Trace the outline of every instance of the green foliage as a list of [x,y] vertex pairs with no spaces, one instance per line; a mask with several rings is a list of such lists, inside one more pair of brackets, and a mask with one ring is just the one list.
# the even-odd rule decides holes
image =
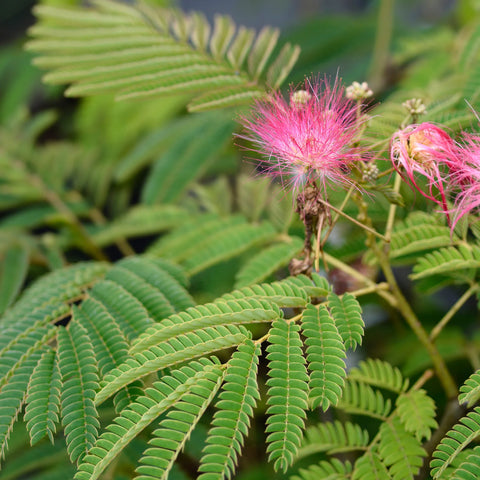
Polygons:
[[413,479],[418,472],[422,464],[422,459],[426,454],[420,443],[416,438],[409,435],[398,418],[395,418],[382,424],[380,428],[379,454],[383,462],[388,468],[389,474],[393,480],[397,480],[405,478]]
[[72,321],[68,328],[60,329],[58,333],[58,360],[63,383],[61,399],[62,421],[65,428],[65,434],[67,445],[67,450],[72,461],[81,461],[96,439],[99,427],[98,416],[93,400],[98,386],[98,375],[94,352],[91,346],[89,337],[85,328],[79,323]]
[[338,421],[323,423],[307,428],[303,442],[298,452],[297,457],[299,459],[305,456],[324,451],[329,454],[334,454],[357,450],[363,450],[369,443],[369,435],[367,430],[362,429],[359,425],[348,422],[342,423]]
[[418,441],[422,441],[423,438],[429,439],[431,435],[431,430],[437,428],[438,424],[435,420],[435,405],[433,399],[427,395],[426,391],[421,389],[405,393],[399,395],[396,402],[397,411],[400,419],[406,431],[410,433],[414,433]]
[[303,356],[301,350],[302,343],[299,334],[300,327],[293,323],[282,320],[278,320],[274,322],[268,338],[269,344],[267,348],[269,365],[268,393],[269,399],[267,412],[269,416],[266,429],[268,446],[269,460],[274,462],[274,468],[285,472],[292,463],[294,459],[301,442],[308,405],[308,377]]
[[310,391],[309,395],[314,407],[321,406],[322,410],[327,410],[330,405],[336,405],[341,396],[345,375],[345,346],[339,333],[334,320],[325,306],[316,307],[312,305],[308,305],[302,317],[302,331],[306,338],[308,367],[310,371]]
[[268,276],[287,264],[302,248],[303,242],[297,237],[289,238],[289,243],[281,243],[275,244],[261,251],[250,259],[236,275],[236,287],[238,288],[265,280]]
[[468,407],[472,407],[473,405],[477,403],[480,398],[480,371],[476,371],[470,376],[460,388],[459,403],[465,403]]
[[461,245],[457,248],[451,247],[442,248],[421,258],[415,266],[412,279],[416,280],[433,275],[447,275],[451,277],[452,281],[456,279],[464,282],[475,274],[475,269],[480,267],[480,247],[473,245],[471,246]]
[[199,92],[188,108],[198,111],[221,106],[231,106],[248,101],[264,93],[259,78],[266,71],[266,82],[275,89],[284,81],[299,55],[299,48],[287,43],[273,61],[272,54],[279,37],[278,30],[266,27],[256,35],[252,30],[241,27],[237,30],[232,20],[226,16],[216,16],[212,33],[210,25],[201,13],[187,15],[177,10],[159,9],[146,5],[125,5],[106,0],[96,0],[91,10],[65,9],[47,6],[36,7],[35,12],[41,22],[30,30],[35,39],[29,42],[28,49],[42,54],[35,61],[37,65],[53,70],[43,78],[53,84],[73,83],[65,93],[70,96],[80,96],[111,92],[124,99],[149,97],[164,94]]
[[[91,97],[66,103],[56,96],[61,89],[44,90],[33,83],[39,74],[28,66],[31,54],[17,55],[16,47],[0,54],[0,168],[0,455],[6,459],[1,478],[42,480],[149,479],[187,480],[196,472],[201,480],[291,476],[296,480],[402,480],[430,474],[437,480],[478,478],[480,428],[478,358],[480,343],[472,297],[478,296],[479,234],[477,211],[463,217],[452,232],[437,205],[396,182],[386,158],[392,133],[410,124],[426,121],[444,126],[453,137],[476,124],[474,108],[479,97],[479,27],[473,14],[463,29],[461,15],[421,30],[396,28],[391,42],[375,42],[381,49],[368,69],[376,22],[373,15],[308,18],[285,35],[290,43],[280,44],[278,29],[237,27],[229,16],[215,15],[211,24],[200,12],[184,13],[162,0],[146,2],[39,0],[27,48],[38,54],[33,62],[47,69],[46,82],[69,85],[66,96]],[[335,208],[321,207],[329,237],[325,246],[303,236],[304,225],[295,213],[295,197],[303,191],[301,182],[290,192],[287,178],[271,182],[263,165],[240,162],[231,139],[245,113],[236,107],[268,94],[289,78],[299,82],[308,73],[336,71],[342,62],[341,74],[359,82],[371,74],[374,99],[368,109],[359,106],[358,114],[370,116],[357,142],[373,152],[380,175],[371,182],[351,163],[352,192],[326,186],[323,198]],[[318,247],[320,270],[286,278],[286,267],[294,257],[308,265],[309,240],[314,251]],[[401,103],[414,97],[424,101],[426,113],[408,114]],[[380,40],[389,26],[381,11],[377,25]],[[455,426],[444,436],[441,429],[453,411]],[[401,316],[416,334],[405,338]],[[447,286],[444,294],[432,298],[426,293]],[[146,98],[148,102],[113,102],[117,99]],[[458,402],[474,410],[455,405],[456,385],[461,385]],[[248,150],[252,146],[237,134],[236,141]],[[374,65],[383,54],[389,65]],[[338,207],[357,224],[337,213]]]
[[156,382],[150,387],[146,389],[145,394],[139,397],[126,408],[121,413],[106,429],[104,433],[99,437],[94,446],[79,467],[75,480],[93,480],[99,477],[112,460],[122,451],[130,441],[159,416],[191,391],[198,381],[205,377],[207,368],[211,369],[217,362],[213,362],[203,359],[198,362],[194,361],[179,369],[174,370],[171,375],[164,377],[161,382]]
[[257,381],[257,372],[260,350],[260,346],[248,341],[244,344],[239,346],[238,350],[233,354],[227,366],[225,381],[216,406],[217,409],[207,439],[207,443],[198,472],[204,472],[198,477],[202,480],[209,480],[232,477],[248,431],[256,402],[260,398]]
[[61,375],[54,351],[49,349],[45,351],[35,367],[27,392],[27,406],[24,417],[30,436],[30,440],[32,445],[38,442],[42,437],[47,436],[52,443],[54,442],[53,434],[54,435],[59,421],[60,401],[62,382]]
[[443,439],[433,454],[433,458],[431,462],[432,474],[434,479],[439,477],[461,451],[480,435],[480,409],[476,406],[473,410],[460,420],[447,434]]

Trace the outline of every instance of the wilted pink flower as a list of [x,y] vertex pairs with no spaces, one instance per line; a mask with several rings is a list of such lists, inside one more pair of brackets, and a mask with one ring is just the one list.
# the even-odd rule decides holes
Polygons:
[[[428,122],[416,125],[411,125],[406,128],[395,133],[391,143],[391,160],[394,166],[407,182],[424,196],[441,205],[443,210],[447,212],[444,181],[446,176],[445,167],[455,162],[458,154],[455,142],[445,131],[433,124]],[[417,184],[416,173],[424,176],[428,181],[428,193],[421,189]],[[440,200],[437,196],[435,189],[439,192]]]
[[251,117],[241,119],[246,134],[238,136],[252,142],[255,146],[252,150],[262,154],[261,162],[268,174],[290,179],[288,183],[296,187],[319,180],[324,184],[327,180],[335,183],[350,184],[347,166],[352,162],[361,159],[361,151],[352,145],[358,138],[362,122],[357,120],[358,107],[356,103],[344,97],[344,89],[337,80],[331,85],[327,79],[312,83],[306,81],[304,90],[291,91],[289,103],[278,92],[267,98],[256,102]]

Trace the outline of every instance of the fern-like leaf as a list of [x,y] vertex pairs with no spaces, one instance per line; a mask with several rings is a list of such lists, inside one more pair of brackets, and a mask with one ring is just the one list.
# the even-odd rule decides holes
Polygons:
[[206,358],[191,362],[187,365],[172,371],[170,375],[164,376],[161,381],[155,382],[152,386],[147,388],[144,395],[138,397],[135,401],[122,411],[112,424],[108,425],[105,431],[97,440],[79,466],[75,480],[97,480],[108,466],[134,438],[157,418],[175,404],[184,395],[190,392],[214,365],[218,365],[219,361],[213,357],[213,361]]
[[[6,312],[1,321],[4,325],[8,325],[7,331],[11,331],[23,332],[37,321],[37,317],[33,313],[39,309],[45,307],[50,304],[58,304],[61,302],[67,302],[77,298],[86,288],[96,281],[102,278],[105,272],[111,267],[107,264],[92,262],[86,263],[79,263],[74,266],[55,271],[44,276],[27,288],[18,301]],[[2,335],[0,338],[0,348],[6,345],[9,335]]]
[[394,418],[383,423],[380,428],[380,432],[379,453],[383,462],[388,468],[389,473],[393,480],[404,480],[409,479],[413,480],[423,463],[422,459],[426,454],[419,441],[414,437],[407,433],[400,421],[396,416]]
[[337,459],[335,457],[329,461],[322,460],[316,465],[312,465],[307,469],[300,469],[298,475],[294,475],[290,480],[344,480],[350,476],[352,472],[352,465],[348,461],[344,463]]
[[217,215],[205,214],[193,219],[182,227],[162,237],[149,248],[149,253],[154,256],[167,258],[176,262],[180,262],[189,257],[194,253],[199,246],[206,246],[218,234],[223,231],[246,223],[245,218],[239,215],[229,216],[226,218],[219,218]]
[[288,263],[303,247],[303,241],[297,237],[291,237],[290,243],[283,243],[275,244],[261,251],[250,259],[237,273],[235,287],[239,288],[265,280],[270,275]]
[[136,354],[121,365],[106,375],[102,384],[103,388],[98,392],[95,401],[98,405],[109,397],[133,381],[156,371],[179,364],[197,357],[208,355],[216,351],[237,346],[250,336],[249,332],[240,326],[230,325],[229,326],[209,327],[177,336]]
[[[73,317],[78,323],[84,327],[92,344],[94,350],[96,361],[101,377],[125,361],[128,356],[128,345],[126,339],[115,320],[101,303],[88,297],[82,304],[81,308],[74,308],[73,313]],[[141,382],[135,382],[122,390],[115,396],[114,401],[117,412],[122,410],[125,406],[133,401],[137,395],[141,394]]]
[[444,225],[439,225],[438,220],[434,216],[421,212],[416,212],[408,217],[405,221],[395,226],[392,235],[390,253],[390,258],[394,259],[398,259],[402,257],[407,257],[413,254],[427,250],[432,250],[444,247],[448,247],[457,237],[451,235],[450,229]]
[[309,304],[302,315],[302,332],[306,338],[308,367],[310,371],[310,395],[314,408],[320,405],[323,410],[327,410],[330,405],[336,405],[341,396],[346,374],[345,355],[345,346],[333,320],[324,304],[317,307]]
[[465,403],[468,407],[472,407],[480,398],[480,370],[478,370],[470,376],[460,388],[459,403]]
[[62,410],[62,419],[64,427],[68,453],[72,462],[82,459],[96,439],[99,426],[96,409],[93,400],[98,389],[98,376],[94,353],[90,340],[84,327],[72,320],[67,328],[61,328],[58,332],[58,354],[63,383],[63,389],[61,398]]
[[352,369],[349,373],[349,378],[361,382],[398,393],[404,392],[408,387],[408,379],[404,379],[400,371],[397,367],[393,367],[388,363],[379,359],[373,359],[369,358],[360,362],[358,366]]
[[0,315],[12,304],[19,292],[27,274],[29,263],[29,249],[24,245],[13,245],[4,252],[0,272]]
[[248,224],[236,226],[221,232],[209,243],[202,246],[198,245],[196,251],[182,263],[191,276],[219,262],[236,256],[257,245],[270,241],[275,237],[276,233],[272,225],[268,223],[264,223],[259,225],[252,225]]
[[[213,106],[237,104],[263,93],[264,88],[259,80],[268,65],[266,79],[269,85],[276,88],[284,81],[298,57],[299,47],[286,45],[273,61],[272,54],[278,40],[279,31],[265,26],[256,38],[253,31],[240,27],[235,36],[235,26],[228,16],[215,16],[213,31],[203,15],[198,13],[187,15],[176,10],[160,9],[146,5],[130,5],[104,0],[95,0],[91,9],[64,9],[47,6],[36,7],[35,12],[40,21],[30,32],[35,38],[26,47],[41,54],[35,63],[53,71],[44,77],[48,83],[74,83],[65,94],[72,96],[79,96],[110,92],[116,93],[120,99],[156,96],[161,94],[203,92],[204,96],[197,97],[190,108],[194,110],[203,110]],[[233,94],[231,88],[238,89]]]
[[30,354],[15,371],[10,377],[8,382],[3,385],[0,391],[0,459],[3,458],[8,447],[8,441],[14,425],[23,405],[28,385],[31,377],[37,364],[44,350],[40,349]]
[[215,301],[222,302],[235,299],[248,298],[254,298],[260,300],[264,300],[273,303],[282,308],[302,308],[306,306],[308,302],[308,297],[305,289],[298,286],[293,282],[289,279],[282,281],[248,286],[224,295]]
[[353,471],[352,480],[391,480],[392,478],[388,472],[387,468],[379,455],[376,451],[370,450],[356,460]]
[[139,275],[118,265],[107,274],[106,279],[116,283],[129,292],[132,296],[136,297],[139,301],[146,309],[150,318],[159,321],[175,313],[175,309],[163,293]]
[[149,327],[153,322],[150,318],[147,310],[139,300],[125,289],[115,282],[107,280],[103,280],[95,285],[91,291],[90,289],[89,295],[92,299],[102,304],[105,308],[115,319],[121,330],[130,342]]
[[308,377],[301,348],[302,344],[299,334],[299,325],[280,319],[275,321],[269,335],[269,344],[267,348],[269,365],[268,394],[267,425],[266,432],[269,434],[267,438],[269,461],[273,461],[275,470],[281,470],[286,471],[293,462],[298,449],[301,443],[308,404]]
[[203,472],[198,478],[202,480],[219,480],[232,478],[250,425],[250,419],[253,415],[253,410],[256,405],[256,401],[260,398],[257,381],[257,369],[260,352],[260,345],[255,345],[252,341],[248,341],[240,346],[228,363],[223,390],[216,405],[217,409],[207,439],[207,445],[204,450],[204,455],[201,460],[199,472]]
[[431,473],[434,479],[437,479],[463,449],[467,447],[472,441],[480,436],[480,407],[475,407],[473,411],[469,413],[464,417],[451,429],[443,439],[433,454],[433,458],[430,464],[431,468]]
[[334,422],[326,422],[307,428],[302,444],[297,455],[297,459],[319,452],[325,452],[328,454],[334,454],[338,453],[365,449],[368,445],[369,441],[368,431],[361,428],[359,425],[348,422],[342,423],[337,420]]
[[385,399],[379,390],[373,389],[369,385],[353,380],[349,378],[344,387],[341,398],[338,403],[338,408],[342,409],[349,413],[364,415],[386,421],[392,408],[390,399]]
[[184,312],[174,315],[151,327],[134,342],[130,353],[137,353],[156,345],[178,335],[196,331],[201,328],[225,325],[234,325],[261,322],[272,322],[283,314],[276,305],[263,300],[258,300],[251,298],[212,303],[190,308]]
[[155,234],[167,230],[178,227],[184,223],[186,214],[183,209],[172,205],[139,205],[132,208],[122,217],[116,219],[95,232],[92,236],[94,243],[101,247],[107,246],[122,238],[129,237],[135,237]]
[[409,392],[400,394],[396,402],[397,412],[402,423],[406,431],[414,434],[419,442],[423,439],[429,440],[431,435],[431,430],[436,429],[438,425],[435,419],[435,404],[433,399],[427,395],[426,390],[420,389],[418,390],[413,390]]
[[415,266],[411,278],[415,280],[421,279],[433,275],[448,275],[454,278],[459,277],[463,279],[470,278],[471,274],[476,269],[480,268],[480,247],[474,245],[472,246],[460,245],[456,248],[452,247],[443,248],[422,257]]
[[480,447],[476,446],[467,458],[454,472],[450,480],[477,480],[480,476]]
[[350,348],[354,351],[357,346],[361,344],[364,332],[364,324],[361,313],[361,306],[353,295],[345,293],[341,298],[332,292],[327,296],[328,305],[331,315],[334,318],[335,324],[343,340],[346,349]]
[[61,387],[62,387],[61,375],[54,350],[48,349],[43,354],[34,370],[32,378],[28,386],[26,404],[26,409],[24,417],[30,437],[30,441],[33,446],[36,443],[46,435],[53,444],[56,429],[59,419]]
[[135,478],[139,480],[155,480],[159,479],[166,480],[177,457],[185,445],[198,422],[218,391],[225,375],[225,371],[219,364],[206,369],[204,377],[199,379],[189,392],[182,396],[179,402],[175,404],[174,408],[168,411],[166,418],[161,421],[158,429],[153,432],[153,436],[149,443],[152,447],[147,449],[140,461],[140,466],[136,469],[140,475]]
[[162,268],[162,264],[153,262],[146,258],[140,257],[129,257],[117,263],[122,267],[136,274],[159,290],[167,299],[176,311],[182,311],[194,305],[195,303],[190,295],[185,289],[171,273],[168,269]]

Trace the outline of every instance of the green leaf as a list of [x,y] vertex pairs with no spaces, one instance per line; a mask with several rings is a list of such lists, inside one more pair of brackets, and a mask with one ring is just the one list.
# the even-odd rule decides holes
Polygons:
[[302,352],[302,344],[299,334],[299,325],[280,319],[274,322],[268,338],[269,344],[267,348],[269,365],[269,378],[267,382],[268,389],[267,412],[268,417],[266,431],[269,457],[269,461],[273,461],[275,470],[281,470],[285,472],[293,462],[298,449],[301,443],[308,404],[308,377]]
[[344,387],[341,398],[338,403],[337,407],[349,413],[354,414],[364,415],[384,421],[386,421],[391,411],[391,401],[389,398],[385,399],[379,390],[373,389],[368,385],[349,378]]
[[431,473],[434,479],[439,478],[447,467],[453,462],[458,454],[469,445],[472,441],[480,436],[480,408],[476,407],[458,422],[447,434],[443,439],[433,454],[433,458],[430,464],[431,469]]
[[[125,408],[105,430],[79,466],[75,480],[96,480],[129,443],[157,418],[180,400],[185,395],[191,392],[201,379],[208,375],[214,364],[210,359],[200,359],[173,371],[146,389],[145,394],[137,398],[134,403]],[[217,364],[218,360],[214,359]]]
[[388,467],[389,473],[393,480],[414,479],[421,467],[423,462],[422,458],[426,456],[426,453],[418,440],[407,433],[398,418],[394,418],[383,423],[380,428],[379,453],[384,464]]
[[439,427],[435,419],[435,404],[433,399],[427,395],[426,390],[420,389],[400,394],[396,401],[397,412],[402,423],[406,431],[414,434],[419,442],[423,439],[429,440],[431,435],[431,430]]
[[478,370],[471,375],[460,388],[459,403],[466,403],[469,408],[473,406],[480,398],[480,370]]
[[452,476],[450,480],[475,480],[480,478],[480,447],[476,446],[467,458],[455,471]]
[[273,239],[275,235],[275,231],[271,224],[267,223],[263,223],[259,225],[244,224],[225,230],[214,237],[209,245],[201,245],[197,246],[197,251],[190,257],[186,259],[183,264],[191,276],[215,264],[238,255],[253,247],[269,241]]
[[14,425],[22,408],[25,399],[25,395],[30,379],[39,360],[44,350],[40,348],[27,356],[4,384],[0,391],[0,459],[3,458],[8,447],[8,441]]
[[[152,170],[142,190],[142,202],[150,205],[154,203],[166,203],[175,201],[182,195],[187,187],[203,174],[210,164],[215,162],[226,144],[231,141],[231,137],[234,126],[231,116],[204,113],[198,116],[187,132],[177,138],[173,145],[160,155],[155,162]],[[188,139],[184,134],[188,134]]]
[[307,428],[302,444],[297,455],[297,460],[309,455],[321,452],[325,452],[330,455],[339,453],[365,449],[369,443],[369,436],[368,431],[363,429],[358,425],[348,422],[342,423],[337,420],[333,422],[320,423],[314,426]]
[[362,311],[359,303],[353,295],[346,293],[340,297],[332,292],[330,292],[327,298],[329,309],[332,317],[345,345],[346,349],[350,348],[354,351],[358,345],[361,345],[364,332],[364,323],[361,315]]
[[297,307],[302,308],[306,306],[308,302],[308,296],[302,283],[300,287],[290,278],[282,281],[248,286],[224,295],[215,301],[218,302],[244,298],[255,298],[259,300],[265,300],[281,307],[288,307],[293,308]]
[[208,355],[216,351],[236,346],[244,341],[250,334],[242,327],[230,326],[209,327],[196,330],[198,331],[179,335],[134,355],[121,365],[105,376],[102,389],[96,394],[95,403],[99,404],[131,382],[156,371],[185,362],[197,357]]
[[392,477],[389,474],[387,468],[384,464],[378,453],[372,450],[368,451],[355,462],[353,473],[352,480],[391,480]]
[[148,443],[152,446],[146,450],[140,461],[140,465],[137,469],[138,475],[136,480],[155,480],[159,478],[167,478],[170,471],[177,457],[183,449],[193,430],[216,394],[224,378],[225,372],[221,366],[217,365],[205,369],[205,375],[197,381],[188,393],[184,394],[161,422],[158,429],[153,432],[152,438]]
[[3,260],[1,265],[0,284],[0,314],[2,314],[13,302],[17,296],[25,280],[26,275],[28,271],[29,261],[29,250],[26,246],[20,245],[12,245],[4,254]]
[[346,371],[345,359],[346,355],[344,344],[333,319],[324,305],[316,306],[309,304],[302,315],[302,332],[306,338],[308,367],[311,373],[310,378],[310,398],[313,403],[313,407],[321,406],[324,411],[328,409],[330,405],[337,405],[342,393]]
[[67,328],[60,328],[58,332],[58,355],[63,384],[61,400],[62,410],[62,420],[64,427],[68,453],[72,462],[81,460],[95,441],[99,427],[98,416],[93,400],[98,389],[98,373],[93,349],[85,328],[72,320]]
[[28,386],[24,419],[27,424],[27,428],[29,432],[31,445],[33,445],[46,436],[54,443],[54,436],[59,419],[60,403],[60,398],[62,385],[61,376],[55,353],[52,349],[47,349],[43,354],[35,368],[30,382]]
[[299,474],[291,477],[291,480],[344,480],[350,476],[352,472],[352,464],[347,460],[344,464],[339,460],[334,458],[329,461],[322,460],[316,465],[312,465],[307,469],[300,469]]
[[355,380],[397,393],[403,392],[407,390],[409,383],[408,379],[404,379],[401,372],[397,367],[393,367],[388,363],[379,359],[374,359],[368,358],[368,359],[361,361],[358,366],[352,369],[349,373],[349,378]]
[[237,273],[235,287],[238,288],[259,282],[265,279],[280,268],[286,266],[291,259],[303,248],[303,241],[297,237],[291,237],[290,242],[286,243],[280,243],[270,246],[251,257],[249,261],[245,263]]
[[170,317],[152,326],[134,342],[130,351],[132,353],[140,352],[166,341],[176,336],[193,332],[208,327],[238,325],[261,322],[272,322],[282,316],[281,312],[277,306],[266,301],[249,298],[212,303],[190,308],[185,311]]
[[240,345],[228,363],[224,386],[216,406],[217,410],[207,437],[206,445],[198,471],[203,472],[197,479],[202,480],[221,480],[225,478],[230,479],[234,475],[237,462],[250,426],[250,420],[253,416],[253,411],[260,396],[257,381],[257,373],[260,350],[260,346],[249,340],[244,344]]
[[458,277],[464,280],[470,278],[470,274],[480,267],[480,247],[473,245],[459,245],[458,248],[450,247],[442,248],[430,253],[419,259],[413,270],[412,279],[417,280],[433,275],[448,275],[454,278]]
[[[208,96],[215,92],[216,97],[195,98],[193,108],[202,109],[218,105],[233,105],[242,103],[265,89],[260,77],[267,64],[272,62],[265,81],[276,89],[285,79],[298,57],[298,47],[286,45],[274,60],[272,55],[278,40],[278,30],[265,27],[258,35],[254,43],[255,31],[239,27],[235,36],[235,25],[228,16],[216,15],[212,36],[210,24],[201,13],[185,14],[177,10],[161,8],[144,4],[126,5],[122,3],[107,1],[95,1],[90,9],[75,8],[65,9],[38,5],[34,11],[40,21],[29,32],[35,38],[27,43],[27,48],[41,54],[34,63],[51,71],[44,80],[51,83],[73,83],[66,95],[79,96],[111,92],[122,98],[148,97],[179,92],[191,93],[197,91]],[[234,96],[228,87],[239,87]],[[243,65],[247,58],[248,68]]]

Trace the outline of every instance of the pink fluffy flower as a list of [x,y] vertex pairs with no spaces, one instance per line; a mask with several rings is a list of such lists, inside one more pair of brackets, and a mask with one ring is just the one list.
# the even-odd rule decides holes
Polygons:
[[[434,124],[426,122],[418,125],[411,125],[395,133],[391,142],[391,160],[394,166],[407,182],[424,196],[441,205],[442,209],[447,212],[445,192],[446,167],[455,162],[458,157],[458,150],[454,141],[446,132]],[[424,176],[428,181],[428,193],[421,189],[417,183],[416,174]],[[436,195],[435,188],[438,192],[440,198]]]
[[450,177],[452,190],[457,190],[453,211],[454,219],[452,229],[463,216],[480,207],[480,136],[473,134],[463,133],[463,145],[458,148],[458,160],[450,165]]
[[238,136],[254,143],[252,150],[263,155],[261,162],[267,173],[273,176],[279,176],[294,188],[320,180],[323,185],[328,181],[339,184],[349,184],[348,167],[350,163],[361,159],[361,151],[353,145],[358,138],[361,124],[357,119],[358,106],[355,102],[344,97],[344,89],[336,79],[332,86],[327,79],[312,82],[306,81],[304,90],[292,91],[288,102],[277,92],[266,99],[257,101],[250,117],[240,119],[246,133]]

